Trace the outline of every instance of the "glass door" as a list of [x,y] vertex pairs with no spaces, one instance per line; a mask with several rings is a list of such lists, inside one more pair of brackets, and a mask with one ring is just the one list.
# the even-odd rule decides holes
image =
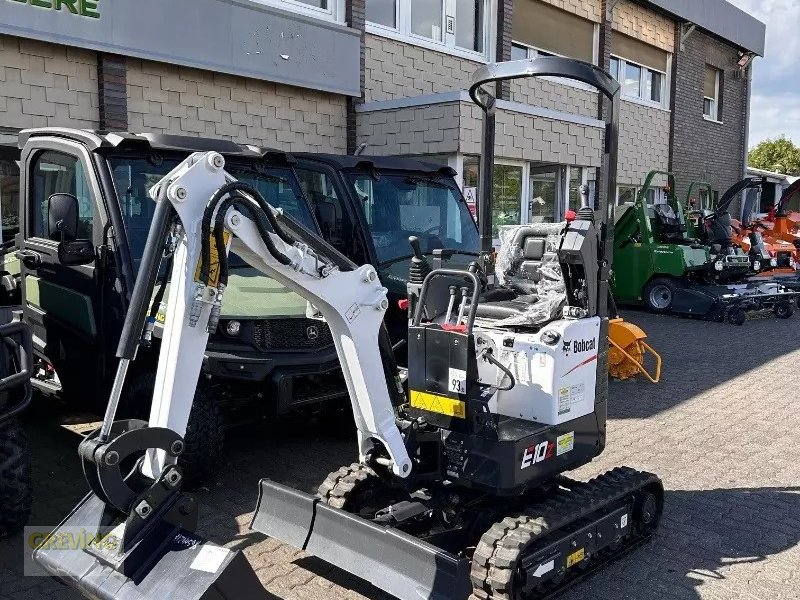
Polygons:
[[521,205],[523,190],[523,165],[495,164],[494,171],[492,213],[493,237],[498,240],[498,227],[508,225],[518,225],[522,222]]
[[532,167],[531,171],[528,198],[528,208],[527,223],[551,223],[559,219],[562,182],[562,169],[558,167]]

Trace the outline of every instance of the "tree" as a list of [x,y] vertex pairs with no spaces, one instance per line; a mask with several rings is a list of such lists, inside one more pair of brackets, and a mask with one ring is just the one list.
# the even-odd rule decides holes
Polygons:
[[774,139],[768,139],[760,143],[750,151],[748,156],[749,166],[760,169],[778,172],[793,176],[800,176],[800,147],[795,145],[792,141],[784,136]]

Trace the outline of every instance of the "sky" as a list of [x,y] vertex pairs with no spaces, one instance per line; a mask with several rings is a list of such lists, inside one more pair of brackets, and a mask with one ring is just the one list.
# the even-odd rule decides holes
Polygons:
[[800,36],[797,31],[800,20],[800,0],[728,0],[733,4],[766,24],[767,32],[765,58],[755,58],[750,127],[750,147],[754,146],[764,139],[778,137],[783,134],[800,145],[800,58]]

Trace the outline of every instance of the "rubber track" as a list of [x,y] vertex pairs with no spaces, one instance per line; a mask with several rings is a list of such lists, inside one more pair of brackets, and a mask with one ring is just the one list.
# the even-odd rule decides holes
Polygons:
[[[492,526],[482,537],[475,550],[472,563],[471,577],[473,588],[472,600],[520,600],[523,596],[512,597],[512,586],[516,567],[528,548],[540,538],[588,516],[611,504],[627,497],[651,484],[661,485],[659,478],[652,474],[625,467],[618,467],[585,483],[561,479],[570,490],[562,490],[551,498],[541,503],[533,505],[523,514],[506,518]],[[558,593],[576,581],[591,572],[575,569],[559,588],[547,593],[547,598]],[[614,557],[624,553],[629,549],[626,544]]]
[[349,494],[360,485],[366,483],[373,478],[377,479],[377,476],[372,469],[359,463],[354,463],[349,466],[342,467],[337,471],[330,473],[326,479],[318,488],[318,496],[327,504],[335,508],[344,509]]

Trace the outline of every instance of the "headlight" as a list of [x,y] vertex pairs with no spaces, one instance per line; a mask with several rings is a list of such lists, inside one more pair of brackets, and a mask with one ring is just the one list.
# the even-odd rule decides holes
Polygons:
[[226,330],[227,334],[231,336],[238,336],[241,330],[241,323],[236,320],[232,320],[227,323]]
[[761,270],[761,263],[759,260],[755,260],[753,263],[753,268],[756,272],[757,271]]
[[776,258],[772,258],[770,261],[770,266],[775,267],[777,267],[778,263],[777,259]]
[[720,272],[724,270],[724,265],[722,261],[717,261],[718,262],[715,262],[714,267],[717,271],[721,271]]

